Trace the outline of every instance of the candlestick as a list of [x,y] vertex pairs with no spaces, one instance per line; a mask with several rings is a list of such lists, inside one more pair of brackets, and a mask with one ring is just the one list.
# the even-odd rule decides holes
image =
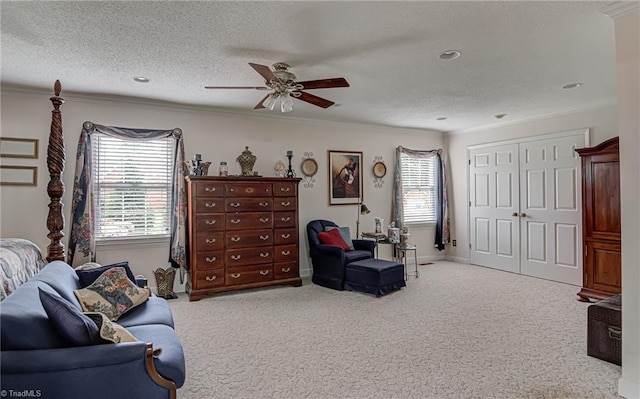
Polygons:
[[293,156],[293,151],[289,150],[287,153],[288,162],[289,164],[288,169],[286,172],[286,177],[291,178],[295,177],[296,174],[295,173],[292,168],[291,161],[291,160]]

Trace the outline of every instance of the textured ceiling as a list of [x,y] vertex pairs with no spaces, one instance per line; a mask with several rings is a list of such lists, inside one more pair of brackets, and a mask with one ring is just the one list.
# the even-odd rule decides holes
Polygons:
[[[115,2],[1,2],[1,80],[4,88],[18,87],[51,89],[53,81],[61,79],[64,93],[80,93],[118,98],[124,96],[237,112],[259,113],[277,117],[341,121],[448,131],[483,127],[616,103],[616,70],[613,20],[599,11],[607,2],[558,1],[502,2],[473,1],[419,2]],[[204,90],[205,85],[261,86],[265,82],[247,63],[270,65],[280,61],[289,63],[300,81],[344,76],[352,87],[310,90],[310,92],[338,103],[327,110],[296,100],[291,114],[252,109],[265,93],[251,90]],[[440,52],[454,49],[463,52],[460,58],[450,61],[439,60]],[[583,85],[575,90],[561,90],[564,84],[581,81]],[[152,79],[148,84],[134,83],[132,77],[141,75]],[[495,114],[508,114],[503,120],[495,120]]]

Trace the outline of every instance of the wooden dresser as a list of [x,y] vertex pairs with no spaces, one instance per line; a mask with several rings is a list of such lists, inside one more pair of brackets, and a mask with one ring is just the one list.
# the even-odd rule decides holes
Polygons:
[[578,295],[582,301],[601,300],[621,292],[621,226],[620,193],[619,141],[616,137],[590,148],[575,149],[581,158],[582,170],[583,254],[583,286]]
[[298,228],[298,185],[300,178],[226,177],[188,176],[187,181],[188,211],[189,277],[185,287],[191,301],[198,300],[204,296],[221,292],[283,284],[300,286]]

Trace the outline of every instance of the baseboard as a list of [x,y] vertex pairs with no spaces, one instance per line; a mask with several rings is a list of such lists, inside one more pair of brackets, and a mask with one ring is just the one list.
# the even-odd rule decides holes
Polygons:
[[628,399],[640,399],[640,386],[638,383],[634,382],[621,378],[620,377],[618,387],[618,395]]
[[445,260],[454,262],[467,264],[469,263],[468,258],[455,256],[445,256]]

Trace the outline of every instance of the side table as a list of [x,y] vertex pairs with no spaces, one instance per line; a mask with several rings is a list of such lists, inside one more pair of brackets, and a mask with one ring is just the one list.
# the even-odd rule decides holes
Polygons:
[[[416,245],[407,245],[403,246],[399,245],[395,245],[396,256],[397,256],[399,262],[401,262],[404,264],[405,274],[405,279],[408,279],[408,276],[411,275],[415,276],[417,279],[419,276],[417,256],[417,249]],[[408,261],[407,263],[408,252],[411,252],[412,250],[414,254],[414,258],[415,266],[414,272],[410,273],[408,271]]]

